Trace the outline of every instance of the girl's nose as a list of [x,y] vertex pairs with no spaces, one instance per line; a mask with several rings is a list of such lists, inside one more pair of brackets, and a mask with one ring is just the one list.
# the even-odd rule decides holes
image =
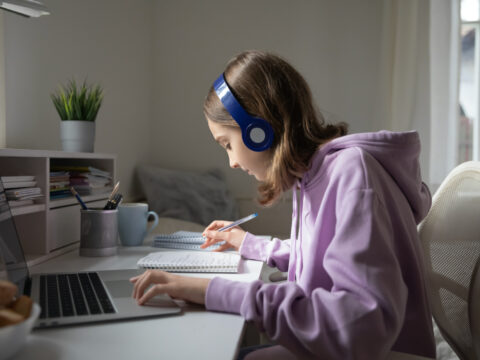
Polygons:
[[231,157],[229,157],[229,163],[230,167],[234,169],[239,167],[239,164]]

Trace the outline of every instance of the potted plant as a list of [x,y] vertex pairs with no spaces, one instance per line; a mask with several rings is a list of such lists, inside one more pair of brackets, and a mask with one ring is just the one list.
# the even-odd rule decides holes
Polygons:
[[94,152],[95,128],[95,120],[102,102],[103,96],[103,91],[100,85],[92,86],[86,84],[86,81],[79,87],[73,78],[66,86],[59,86],[58,91],[51,94],[51,98],[58,113],[61,119],[60,131],[61,135],[62,147],[64,151],[83,152]]

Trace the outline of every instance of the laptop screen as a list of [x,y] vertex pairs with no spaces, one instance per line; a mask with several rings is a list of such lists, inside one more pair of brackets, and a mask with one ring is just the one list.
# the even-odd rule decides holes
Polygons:
[[[5,193],[4,187],[0,178],[0,255],[2,258],[9,281],[13,282],[19,286],[20,292],[23,291],[24,284],[29,275],[23,251],[16,229],[12,215]],[[0,271],[4,270],[1,265],[2,261],[0,261]]]

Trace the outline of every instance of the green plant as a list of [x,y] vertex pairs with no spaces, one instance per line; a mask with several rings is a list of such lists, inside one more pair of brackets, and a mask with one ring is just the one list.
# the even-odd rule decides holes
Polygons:
[[73,78],[66,86],[59,86],[58,91],[51,94],[51,98],[58,113],[62,121],[63,120],[74,120],[95,121],[98,112],[103,99],[103,91],[100,85],[92,86],[87,86],[86,81],[85,80],[79,88]]

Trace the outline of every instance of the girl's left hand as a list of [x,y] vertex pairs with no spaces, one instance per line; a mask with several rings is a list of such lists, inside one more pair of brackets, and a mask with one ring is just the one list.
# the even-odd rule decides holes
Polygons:
[[181,299],[195,303],[201,304],[205,304],[205,295],[210,279],[187,277],[173,274],[158,270],[147,270],[142,274],[130,279],[134,286],[132,297],[137,300],[138,305],[142,305],[157,294],[167,294],[174,298]]

